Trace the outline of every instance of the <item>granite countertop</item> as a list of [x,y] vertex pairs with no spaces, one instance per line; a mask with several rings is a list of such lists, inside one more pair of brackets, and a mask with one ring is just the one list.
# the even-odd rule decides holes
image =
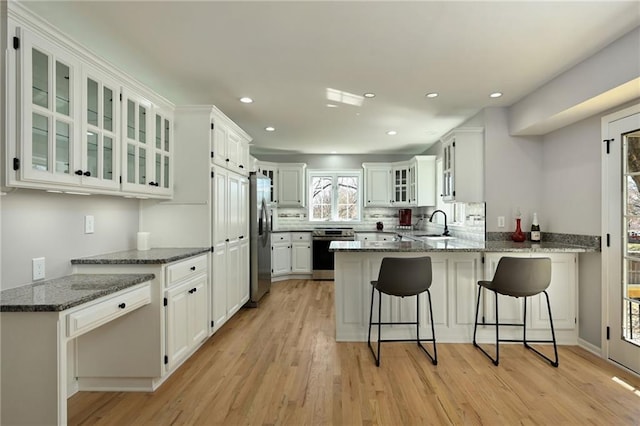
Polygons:
[[0,312],[53,312],[62,311],[94,300],[147,281],[154,280],[155,274],[77,274],[30,284],[0,292]]
[[526,242],[519,243],[508,241],[483,241],[481,242],[454,238],[445,240],[417,241],[332,241],[328,251],[335,252],[436,252],[440,251],[473,252],[571,252],[576,253],[599,251],[594,247],[579,246],[553,242],[544,242],[537,244]]
[[134,250],[129,250],[75,259],[70,260],[72,264],[165,264],[195,256],[210,251],[210,247],[201,248],[156,248],[144,251]]

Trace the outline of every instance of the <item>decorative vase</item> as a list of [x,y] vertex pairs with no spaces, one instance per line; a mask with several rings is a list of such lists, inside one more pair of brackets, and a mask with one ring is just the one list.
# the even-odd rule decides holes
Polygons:
[[526,238],[524,233],[522,232],[521,227],[521,219],[517,217],[516,222],[516,229],[514,233],[513,233],[511,237],[514,242],[524,242]]

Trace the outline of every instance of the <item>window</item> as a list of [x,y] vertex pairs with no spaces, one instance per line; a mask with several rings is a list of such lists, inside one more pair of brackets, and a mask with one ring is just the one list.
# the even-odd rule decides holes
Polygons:
[[336,222],[351,221],[360,221],[361,190],[360,186],[361,176],[361,171],[313,171],[309,170],[309,192],[310,196],[309,209],[309,217],[311,221],[332,221]]

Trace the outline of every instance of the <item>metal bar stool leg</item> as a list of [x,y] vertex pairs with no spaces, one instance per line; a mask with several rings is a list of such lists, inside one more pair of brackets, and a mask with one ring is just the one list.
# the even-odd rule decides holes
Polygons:
[[474,347],[478,347],[478,345],[476,341],[477,328],[478,324],[478,318],[480,301],[482,290],[481,286],[478,289],[478,294],[476,308],[475,321],[474,325],[473,342]]
[[528,347],[528,345],[526,337],[526,320],[527,314],[526,316],[527,308],[527,297],[524,297],[524,302],[523,300],[524,307],[523,312],[524,310],[523,321],[523,345],[526,347]]
[[496,356],[495,360],[493,360],[494,365],[497,366],[499,365],[499,323],[498,302],[498,293],[494,291],[495,297],[495,317],[496,339]]
[[555,367],[559,366],[557,346],[556,341],[555,334],[552,317],[550,303],[548,295],[545,289],[543,292],[546,298],[551,329],[552,337],[552,344],[553,342],[555,360],[553,360],[542,353],[536,349],[532,347],[525,342],[525,346],[549,362],[551,366]]
[[379,361],[371,345],[371,331],[373,314],[373,310],[375,291],[375,289],[372,285],[371,301],[370,310],[369,327],[368,334],[368,338],[367,342],[375,361],[377,366],[379,366]]
[[429,288],[428,290],[427,288],[427,292],[429,303],[429,307],[431,327],[433,340],[433,346],[434,356],[432,357],[427,353],[431,359],[433,364],[433,365],[437,365],[437,350],[435,332],[434,320],[433,316],[432,301]]
[[376,364],[379,368],[380,362],[381,339],[381,325],[382,321],[381,314],[381,304],[382,294],[379,290],[378,317],[378,342],[377,353]]

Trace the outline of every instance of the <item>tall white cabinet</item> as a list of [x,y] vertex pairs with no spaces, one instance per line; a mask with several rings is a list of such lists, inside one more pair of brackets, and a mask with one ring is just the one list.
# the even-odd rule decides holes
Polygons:
[[457,128],[448,133],[442,138],[443,150],[443,180],[442,195],[443,201],[452,202],[456,201],[463,202],[484,202],[484,128]]
[[211,247],[211,272],[208,308],[210,321],[210,333],[215,332],[249,300],[249,202],[248,179],[249,167],[248,144],[251,138],[220,111],[212,106],[178,107],[175,112],[175,139],[184,142],[175,157],[175,169],[176,185],[173,199],[169,202],[144,201],[141,215],[141,229],[151,232],[152,246],[157,247],[187,247],[198,246]]

